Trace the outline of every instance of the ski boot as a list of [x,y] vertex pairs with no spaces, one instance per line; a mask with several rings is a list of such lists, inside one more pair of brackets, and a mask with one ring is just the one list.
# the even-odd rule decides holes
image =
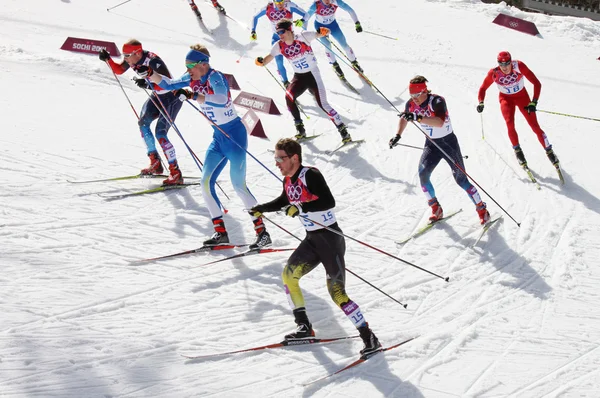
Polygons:
[[357,60],[351,62],[353,68],[357,71],[361,73],[364,73],[364,71],[359,64]]
[[556,167],[558,166],[559,162],[559,161],[554,152],[551,145],[550,147],[546,148],[546,154],[551,163]]
[[295,136],[296,140],[301,140],[305,138],[306,138],[306,133],[304,125],[302,121],[295,121],[295,125],[297,132]]
[[484,225],[489,222],[491,217],[484,202],[481,202],[476,205],[476,210],[478,214],[480,221],[480,225]]
[[162,163],[160,157],[157,152],[152,152],[148,154],[148,156],[150,160],[150,166],[147,168],[142,169],[140,173],[142,175],[159,175],[163,173],[163,168]]
[[260,218],[254,221],[256,233],[256,241],[252,244],[248,246],[249,250],[257,250],[269,245],[271,245],[272,241],[269,234],[266,230],[262,218]]
[[184,182],[181,171],[180,170],[178,166],[177,161],[174,161],[174,163],[170,163],[169,166],[170,174],[168,178],[163,181],[163,185],[176,185],[183,184]]
[[203,246],[213,246],[230,243],[227,232],[225,228],[224,221],[220,218],[213,220],[213,225],[215,231],[211,238],[203,242]]
[[341,69],[340,65],[336,62],[335,61],[332,65],[333,68],[337,76],[341,79],[345,79],[345,77],[343,72]]
[[224,7],[223,7],[216,1],[212,1],[213,6],[221,13],[224,15],[226,15],[226,11],[225,11]]
[[527,162],[524,156],[524,154],[522,150],[518,144],[516,147],[514,147],[515,154],[521,167],[526,168],[527,166]]
[[429,222],[432,223],[436,222],[443,218],[443,210],[441,206],[437,200],[437,198],[432,198],[428,203],[431,208],[432,212],[432,214],[429,218]]
[[338,131],[340,134],[342,139],[342,143],[345,144],[352,141],[351,135],[348,133],[346,125],[342,123],[343,124],[338,125],[337,127]]
[[364,348],[360,350],[361,357],[367,357],[367,358],[377,352],[382,350],[382,346],[378,339],[369,327],[365,321],[365,325],[358,328],[360,336],[364,343]]
[[295,332],[285,335],[285,341],[293,340],[297,340],[308,339],[315,336],[315,334],[311,324],[308,319],[305,308],[304,307],[293,310],[293,312],[297,326],[297,328]]

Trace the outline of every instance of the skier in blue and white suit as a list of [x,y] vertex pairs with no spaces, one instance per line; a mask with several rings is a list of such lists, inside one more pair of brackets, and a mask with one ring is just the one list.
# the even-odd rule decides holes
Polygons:
[[[221,206],[215,190],[216,180],[229,160],[230,164],[230,176],[233,187],[247,210],[255,205],[257,201],[246,186],[246,152],[248,141],[247,132],[245,127],[233,106],[228,82],[222,73],[211,68],[209,62],[210,52],[203,46],[198,44],[193,46],[186,56],[186,64],[187,72],[178,79],[173,79],[153,73],[150,79],[164,89],[183,89],[178,92],[181,100],[192,99],[197,101],[202,112],[212,122],[213,130],[213,140],[209,146],[206,154],[202,176],[202,191],[205,202],[211,215],[215,232],[211,238],[203,243],[208,246],[223,245],[229,243],[228,233],[225,228]],[[272,243],[261,217],[253,217],[257,238],[256,242],[250,245],[250,249],[261,247]],[[191,87],[192,91],[183,90],[184,87]]]
[[[315,0],[303,18],[307,23],[314,13],[315,17],[315,30],[318,31],[322,27],[328,28],[332,37],[337,41],[344,50],[354,69],[363,72],[363,70],[359,64],[352,49],[347,43],[346,39],[336,20],[335,14],[338,7],[348,12],[355,24],[356,33],[359,33],[363,31],[362,27],[354,10],[344,0]],[[323,38],[319,40],[326,46],[326,54],[337,75],[341,78],[345,76],[336,60],[336,56],[331,49],[331,44],[328,38]]]
[[[256,29],[258,21],[262,16],[267,16],[267,17],[271,23],[273,32],[271,44],[272,45],[280,39],[276,32],[276,26],[279,21],[283,19],[293,20],[293,12],[304,18],[306,12],[293,2],[285,0],[273,0],[260,10],[253,18],[251,36],[251,40],[256,40],[257,38]],[[284,64],[284,57],[281,55],[275,57],[275,59],[279,74],[285,87],[287,88],[289,84],[287,73]],[[304,23],[304,19],[300,19],[295,22],[297,26],[301,27]]]

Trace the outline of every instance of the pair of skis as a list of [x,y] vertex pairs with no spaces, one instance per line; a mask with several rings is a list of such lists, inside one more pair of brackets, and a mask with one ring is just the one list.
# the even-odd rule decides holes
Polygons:
[[[344,337],[327,338],[325,339],[313,338],[294,340],[287,340],[277,343],[259,346],[245,349],[226,352],[202,355],[182,355],[185,359],[194,360],[209,359],[241,353],[254,352],[269,349],[304,346],[315,344],[325,344],[358,338],[360,336],[342,336]],[[302,386],[307,386],[324,380],[339,374],[347,370],[357,366],[365,362],[370,358],[380,353],[394,349],[415,339],[417,337],[413,337],[399,343],[386,347],[366,355],[361,355],[358,359],[338,370],[328,374],[322,377],[306,383]]]
[[[523,168],[527,174],[533,184],[534,183],[536,186],[537,190],[541,190],[541,186],[540,186],[528,165],[524,165]],[[565,180],[561,169],[559,164],[558,163],[554,165],[554,166],[558,175],[558,177],[561,183],[561,185],[565,185]]]
[[[353,145],[359,145],[365,142],[364,138],[359,140],[352,140],[347,142],[343,142],[336,147],[332,150],[325,152],[329,155],[331,155],[345,147]],[[304,138],[298,138],[295,140],[301,143],[306,142],[314,139],[322,135],[323,134],[315,134],[315,135],[303,137]],[[270,149],[268,149],[268,151],[274,153],[274,150]]]
[[[167,185],[163,185],[139,191],[120,194],[97,194],[100,196],[108,200],[122,199],[123,198],[155,193],[184,188],[195,185],[200,185],[200,183],[183,183],[185,184]],[[143,179],[166,178],[169,176],[165,175],[159,175],[151,174],[153,175],[138,174],[136,175],[131,175],[101,179],[83,180],[67,180],[69,183],[78,184],[105,182],[119,181],[137,179]],[[190,177],[184,176],[184,179],[199,179],[199,177]]]
[[[447,216],[435,221],[427,223],[427,224],[420,228],[408,237],[402,240],[394,242],[398,245],[401,246],[414,239],[424,234],[432,229],[436,225],[441,222],[444,222],[453,217],[463,211],[460,209],[451,213]],[[478,244],[485,234],[487,232],[495,225],[502,220],[502,216],[492,219],[483,225],[481,230],[475,241],[470,247],[474,247]]]
[[[212,245],[204,245],[198,248],[179,252],[162,256],[137,260],[129,264],[138,265],[145,263],[175,258],[198,253],[227,250],[246,247],[250,244],[228,244]],[[233,255],[217,260],[206,263],[201,265],[208,265],[251,255],[281,252],[296,250],[293,248],[260,248],[256,249],[251,249],[244,252]]]

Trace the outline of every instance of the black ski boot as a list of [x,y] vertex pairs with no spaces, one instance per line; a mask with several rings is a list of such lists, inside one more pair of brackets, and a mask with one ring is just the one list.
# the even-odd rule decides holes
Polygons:
[[378,339],[368,326],[368,322],[363,326],[358,328],[359,334],[363,341],[365,346],[360,352],[362,357],[368,357],[381,350],[382,348],[381,344]]
[[297,121],[296,120],[295,125],[297,132],[295,136],[296,140],[300,140],[306,138],[306,133],[304,125],[302,121]]
[[258,218],[258,219],[254,221],[256,233],[256,239],[255,243],[254,243],[249,246],[249,250],[257,250],[266,246],[271,245],[272,241],[269,234],[266,230],[262,218]]
[[359,64],[357,60],[353,61],[351,63],[354,69],[361,73],[365,72],[364,71]]
[[347,130],[347,127],[343,123],[337,126],[338,131],[340,134],[342,139],[342,143],[344,143],[344,144],[349,142],[353,140]]
[[340,65],[336,62],[335,61],[332,65],[333,68],[335,72],[340,79],[345,79],[345,77],[343,72],[341,69]]
[[559,163],[559,161],[554,152],[553,151],[552,147],[551,146],[546,149],[546,154],[551,163],[556,167]]
[[294,310],[295,321],[298,326],[295,332],[285,335],[285,340],[300,340],[312,338],[315,334],[311,324],[308,319],[305,308],[302,307]]
[[525,167],[523,168],[527,167],[527,162],[524,156],[524,154],[520,146],[516,146],[518,147],[514,148],[515,154],[518,160],[520,166]]
[[218,11],[224,15],[226,15],[226,12],[223,6],[220,5],[217,1],[213,1],[213,5]]
[[221,219],[213,220],[213,225],[215,231],[211,238],[203,242],[203,246],[214,246],[229,243],[229,239],[224,225],[224,221]]

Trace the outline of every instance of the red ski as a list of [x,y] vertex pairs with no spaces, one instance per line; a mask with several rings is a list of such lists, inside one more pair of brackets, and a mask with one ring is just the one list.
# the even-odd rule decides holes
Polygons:
[[262,254],[280,252],[290,251],[297,250],[294,248],[282,248],[278,249],[266,248],[259,249],[252,249],[242,253],[234,255],[221,259],[202,264],[203,266],[213,264],[220,262],[229,260],[246,256],[258,254]]
[[321,344],[334,342],[342,340],[357,338],[361,336],[345,336],[343,337],[329,338],[323,339],[315,338],[311,338],[299,340],[285,340],[279,343],[266,345],[245,349],[220,353],[211,354],[195,356],[183,355],[182,356],[189,359],[202,359],[223,356],[231,355],[239,353],[250,352],[268,349],[303,346],[313,344]]
[[355,361],[341,369],[338,370],[325,376],[302,385],[307,386],[329,378],[349,369],[361,364],[377,354],[396,348],[409,342],[413,340],[419,336],[414,337],[399,343],[382,349],[378,351],[372,353],[368,355],[364,355]]

